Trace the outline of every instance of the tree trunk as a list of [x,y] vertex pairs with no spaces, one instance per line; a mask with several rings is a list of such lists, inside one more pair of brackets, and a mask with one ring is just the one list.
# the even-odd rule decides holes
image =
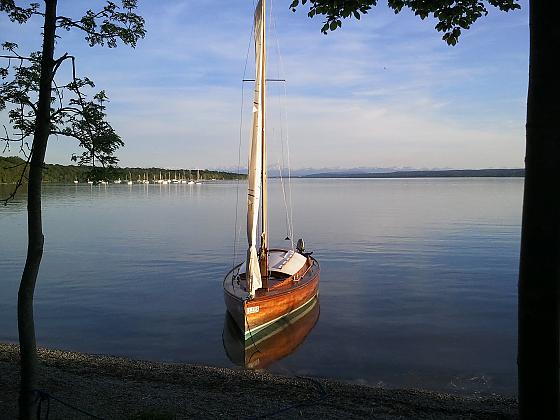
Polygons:
[[555,63],[560,49],[560,33],[556,19],[560,14],[560,1],[530,0],[530,58],[526,136],[526,168],[522,230],[519,287],[519,333],[518,356],[519,401],[520,415],[522,419],[560,419],[559,400],[559,339],[560,225],[560,130],[558,126],[560,115],[560,77]]
[[42,172],[50,128],[50,115],[52,76],[54,67],[54,49],[56,25],[56,10],[57,0],[45,0],[44,35],[42,53],[39,97],[30,165],[28,188],[28,245],[27,256],[18,294],[18,326],[21,364],[20,381],[19,412],[20,419],[25,420],[36,417],[36,397],[33,390],[37,388],[37,364],[36,345],[33,312],[33,300],[36,281],[42,256],[44,239],[42,229],[41,194]]

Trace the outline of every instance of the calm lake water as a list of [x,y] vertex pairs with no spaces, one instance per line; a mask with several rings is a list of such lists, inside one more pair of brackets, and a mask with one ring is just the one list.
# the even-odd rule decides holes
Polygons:
[[[523,183],[521,179],[297,179],[292,181],[296,238],[302,237],[321,265],[320,312],[316,325],[294,352],[266,368],[283,374],[314,375],[388,387],[414,387],[452,392],[516,394],[516,293]],[[237,261],[245,251],[244,184],[215,182],[197,186],[173,185],[44,186],[45,253],[36,292],[36,320],[39,346],[148,359],[232,366],[222,344],[225,314],[221,281],[233,262],[237,193],[239,189]],[[21,198],[0,209],[0,341],[17,341],[16,306],[17,289],[25,257],[26,224],[25,203]],[[271,245],[286,245],[285,211],[279,180],[270,181],[271,210]],[[0,195],[5,196],[9,186],[0,186]]]

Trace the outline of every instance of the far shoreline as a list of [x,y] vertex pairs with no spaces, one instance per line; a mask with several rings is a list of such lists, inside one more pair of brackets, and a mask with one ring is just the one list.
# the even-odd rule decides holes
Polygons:
[[[513,170],[505,169],[503,170],[461,170],[439,171],[382,172],[378,173],[324,173],[305,175],[293,175],[291,179],[343,179],[347,180],[356,179],[492,179],[524,179],[524,169],[519,169]],[[43,181],[41,185],[60,186],[85,185],[95,186],[108,185],[130,186],[130,184],[122,183],[115,183],[110,181],[105,184],[81,182],[76,183],[72,182],[57,182]],[[221,179],[203,180],[202,183],[226,183],[245,182],[246,178],[240,179]],[[191,184],[181,183],[162,184],[150,182],[148,185],[170,186],[175,186],[179,185],[186,186]],[[8,186],[18,184],[15,182],[0,182],[0,185]],[[269,179],[282,179],[278,176],[270,176]],[[147,184],[134,182],[133,185],[140,185],[144,186]],[[23,183],[21,187],[26,187],[28,183]],[[240,176],[246,177],[245,173]]]

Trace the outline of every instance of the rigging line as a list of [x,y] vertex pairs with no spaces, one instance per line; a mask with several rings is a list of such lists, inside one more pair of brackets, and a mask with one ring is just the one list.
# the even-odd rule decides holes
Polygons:
[[283,173],[285,172],[286,164],[285,159],[284,136],[284,124],[282,110],[282,102],[280,98],[278,100],[279,105],[278,110],[279,110],[280,128],[280,136],[281,158],[281,166],[279,161],[279,167],[281,182],[284,203],[285,207],[286,215],[286,221],[287,237],[291,243],[291,249],[294,250],[293,242],[293,238],[291,226],[290,216],[286,194],[285,186],[284,177]]
[[[277,49],[278,55],[279,53],[279,48],[278,33],[276,24],[276,20],[275,16],[273,12],[274,2],[270,0],[270,5],[269,10],[271,25],[271,38],[273,34],[276,41]],[[269,81],[281,81],[285,82],[285,81],[282,77],[281,79],[282,69],[278,65],[277,72],[277,77],[276,79],[272,79]]]
[[[290,214],[289,215],[289,238],[290,236],[292,251],[294,248],[294,235],[293,212],[291,173],[290,153],[289,142],[288,116],[287,113],[287,84],[285,80],[280,77],[280,76],[285,74],[284,64],[279,44],[279,38],[277,34],[276,20],[273,15],[271,18],[272,26],[276,35],[275,38],[275,44],[278,56],[279,68],[278,79],[283,80],[284,94],[283,106],[280,106],[280,111],[284,110],[284,122],[280,124],[283,131],[285,125],[286,153],[284,153],[284,143],[281,141],[283,164],[285,168],[284,158],[286,155],[288,175],[288,205]],[[272,0],[270,8],[272,10]]]
[[237,242],[238,238],[237,233],[238,220],[239,204],[239,197],[240,175],[241,146],[242,138],[243,116],[244,97],[244,93],[243,84],[242,82],[241,97],[241,103],[239,136],[238,155],[237,175],[236,186],[236,203],[235,212],[234,235],[233,251],[232,264],[232,268],[235,268],[237,246]]
[[290,228],[289,219],[288,204],[287,204],[285,188],[282,170],[282,168],[280,164],[280,159],[278,162],[279,173],[281,181],[281,185],[283,197],[284,204],[286,212],[286,223],[287,237],[293,244],[293,241],[290,235]]
[[[280,159],[278,159],[278,166],[280,181],[281,182],[282,196],[284,203],[286,222],[286,240],[290,240],[292,251],[294,248],[292,234],[290,226],[290,216],[286,194],[285,179],[284,172],[285,174],[285,160],[284,137],[284,124],[282,110],[282,103],[280,95],[274,95],[273,98],[276,104],[275,108],[278,112],[279,130],[279,136],[276,137],[280,145]],[[273,19],[273,26],[275,21]]]
[[[234,236],[232,269],[236,267],[235,266],[238,236],[238,232],[237,225],[238,227],[239,199],[241,152],[243,125],[244,92],[244,83],[241,81],[241,95],[240,118],[239,134],[238,155],[237,173],[236,190],[236,204],[235,213]],[[254,34],[254,20],[253,18],[247,47],[242,80],[245,79],[247,70],[249,54],[250,49]],[[253,9],[255,5],[255,1],[253,0]],[[241,227],[239,229],[240,232]]]
[[[290,156],[289,133],[288,121],[287,98],[287,88],[284,83],[283,102],[283,106],[281,107],[284,112],[283,116],[284,120],[283,129],[285,125],[285,137],[286,153],[282,155],[285,156],[286,160],[285,166],[287,166],[288,186],[288,206],[290,213],[289,219],[290,221],[290,235],[292,242],[292,249],[294,246],[294,230],[293,211],[292,184],[291,167]],[[282,147],[284,144],[282,142]]]
[[[265,81],[268,82],[286,82],[286,80],[284,79],[274,79],[266,78]],[[241,81],[246,82],[255,82],[255,79],[245,79],[245,78]]]
[[287,89],[285,84],[284,86],[284,109],[286,129],[286,142],[287,156],[288,178],[288,195],[290,214],[290,221],[292,244],[292,249],[294,246],[293,241],[294,235],[293,212],[292,187],[291,164],[290,157],[289,134],[287,108]]
[[[283,160],[286,155],[288,170],[288,192],[290,216],[289,215],[290,227],[290,234],[292,250],[294,247],[293,208],[292,196],[291,177],[290,151],[289,148],[289,137],[287,109],[287,86],[285,82],[283,85],[284,89],[284,100],[283,106],[279,107],[284,111],[284,121],[282,125],[282,130],[285,124],[285,137],[287,153],[285,154],[283,149],[284,143],[282,143],[282,154]],[[285,73],[283,59],[279,44],[279,39],[277,35],[276,39],[276,46],[279,62],[279,68],[280,74],[284,75]],[[276,21],[273,19],[273,24],[276,32]]]

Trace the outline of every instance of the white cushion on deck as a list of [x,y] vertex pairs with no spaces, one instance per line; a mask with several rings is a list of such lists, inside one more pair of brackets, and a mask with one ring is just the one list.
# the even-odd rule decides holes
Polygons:
[[[269,252],[269,261],[268,259],[269,270],[282,273],[290,276],[298,272],[303,267],[306,262],[306,257],[291,250],[285,251],[279,251],[275,250]],[[239,273],[245,273],[246,269],[245,262],[240,268]]]

